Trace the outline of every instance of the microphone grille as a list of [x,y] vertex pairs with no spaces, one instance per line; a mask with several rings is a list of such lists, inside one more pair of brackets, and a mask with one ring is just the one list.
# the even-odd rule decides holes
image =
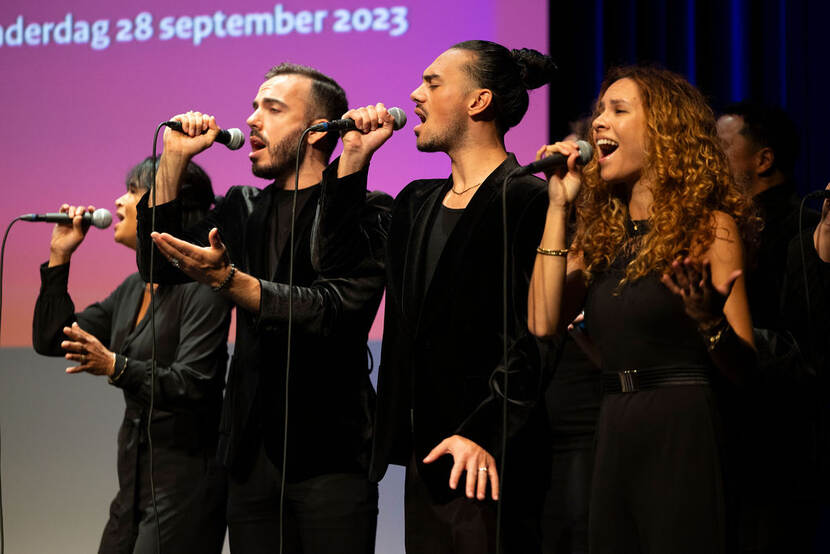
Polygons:
[[91,224],[96,227],[102,229],[109,227],[112,221],[112,216],[110,212],[106,209],[101,208],[95,210],[92,214],[91,220]]
[[230,136],[230,140],[228,142],[227,147],[232,150],[236,150],[242,147],[245,143],[245,137],[241,130],[237,128],[226,129]]
[[405,126],[407,119],[406,113],[401,109],[397,107],[389,108],[388,113],[393,116],[394,120],[393,126],[394,130],[398,130]]
[[579,157],[577,161],[578,164],[583,165],[587,164],[592,159],[593,153],[593,148],[588,142],[583,140],[577,141],[577,145],[579,153]]

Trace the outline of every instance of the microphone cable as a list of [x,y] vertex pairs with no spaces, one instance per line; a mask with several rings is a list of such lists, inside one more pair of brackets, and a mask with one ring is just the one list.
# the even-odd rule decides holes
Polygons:
[[504,370],[501,449],[499,473],[499,497],[497,501],[496,524],[496,554],[502,554],[502,537],[503,501],[504,491],[508,425],[509,414],[508,409],[509,400],[508,391],[509,369],[508,312],[508,283],[509,251],[507,205],[507,187],[512,175],[508,174],[505,178],[502,185],[502,214],[503,236],[503,289],[502,293],[503,315],[503,366]]
[[284,554],[284,538],[285,516],[284,508],[287,466],[288,442],[289,396],[289,383],[291,363],[291,353],[293,322],[293,293],[295,246],[294,242],[296,217],[296,210],[299,182],[300,157],[305,138],[312,128],[308,128],[303,131],[298,143],[295,164],[295,176],[292,197],[289,240],[289,270],[288,293],[288,309],[286,339],[286,365],[285,372],[283,444],[279,509],[280,526],[279,537],[279,554]]
[[[13,224],[21,219],[21,217],[17,217],[10,222],[5,231],[0,249],[0,330],[2,330],[2,304],[4,256],[7,238]],[[5,553],[5,533],[3,513],[2,490],[2,450],[0,447],[0,554]]]
[[[154,468],[153,449],[151,425],[154,408],[157,359],[157,341],[155,315],[155,293],[154,272],[156,248],[151,239],[150,244],[149,273],[150,316],[152,343],[151,353],[150,398],[146,427],[149,456],[149,477],[155,526],[156,554],[161,554],[160,523],[158,513],[156,493],[154,482]],[[158,166],[157,153],[157,140],[159,132],[166,122],[162,122],[156,127],[153,140],[152,151],[153,169],[152,173],[151,192],[153,204],[151,211],[151,233],[155,231],[156,221],[156,179]]]

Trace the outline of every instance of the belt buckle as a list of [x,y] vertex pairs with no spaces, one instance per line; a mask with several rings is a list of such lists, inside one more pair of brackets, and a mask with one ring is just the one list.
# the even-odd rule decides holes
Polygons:
[[634,370],[625,370],[617,373],[620,381],[621,391],[625,393],[635,392],[639,391],[639,378],[637,370],[633,369]]

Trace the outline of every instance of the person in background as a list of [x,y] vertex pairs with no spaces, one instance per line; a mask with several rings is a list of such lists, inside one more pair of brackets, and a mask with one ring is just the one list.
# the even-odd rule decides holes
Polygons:
[[[789,322],[784,311],[792,312],[792,306],[781,302],[788,270],[788,250],[792,241],[797,241],[800,229],[809,237],[818,222],[818,213],[808,209],[799,215],[801,200],[797,195],[794,174],[799,148],[799,135],[793,122],[781,108],[749,102],[741,102],[727,107],[718,119],[717,128],[735,180],[746,196],[751,199],[763,224],[756,252],[747,263],[747,295],[759,353],[759,375],[740,399],[742,406],[736,413],[736,464],[745,468],[737,478],[738,550],[745,553],[809,552],[815,513],[815,480],[816,402],[813,367],[809,367],[801,354],[811,347],[803,334],[792,332],[803,327],[798,318]],[[790,286],[802,282],[788,279]]]
[[[38,354],[61,356],[78,364],[65,370],[70,374],[86,373],[107,378],[108,383],[123,393],[126,408],[118,436],[118,492],[112,503],[98,552],[105,554],[151,554],[158,551],[149,448],[152,437],[153,470],[161,552],[221,553],[225,532],[225,477],[215,460],[220,410],[225,379],[230,304],[201,284],[155,287],[156,360],[154,410],[150,412],[151,371],[153,346],[149,287],[136,272],[126,278],[107,298],[77,313],[67,289],[72,255],[84,239],[88,227],[81,216],[95,207],[63,205],[59,210],[73,218],[71,223],[55,225],[50,244],[50,260],[41,266],[41,289],[36,303],[33,324],[33,345]],[[115,241],[131,249],[136,249],[136,203],[152,184],[155,161],[148,157],[127,173],[126,192],[116,199]],[[183,223],[203,217],[215,199],[209,177],[193,162],[183,172]]]

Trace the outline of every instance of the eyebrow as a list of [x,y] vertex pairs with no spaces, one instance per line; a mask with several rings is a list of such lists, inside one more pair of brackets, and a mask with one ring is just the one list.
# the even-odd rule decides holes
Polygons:
[[440,80],[440,75],[436,74],[432,73],[434,74],[424,74],[423,77],[423,81],[427,82],[428,83],[432,82],[434,80]]
[[[612,106],[624,105],[628,105],[632,104],[628,101],[623,99],[611,99],[607,102]],[[603,109],[605,105],[605,102],[601,101],[597,105],[598,109]]]
[[[269,97],[266,97],[261,99],[261,104],[265,105],[266,104],[277,104],[283,107],[287,107],[286,103],[278,99]],[[255,110],[258,106],[258,103],[255,99],[252,103],[252,106]]]

